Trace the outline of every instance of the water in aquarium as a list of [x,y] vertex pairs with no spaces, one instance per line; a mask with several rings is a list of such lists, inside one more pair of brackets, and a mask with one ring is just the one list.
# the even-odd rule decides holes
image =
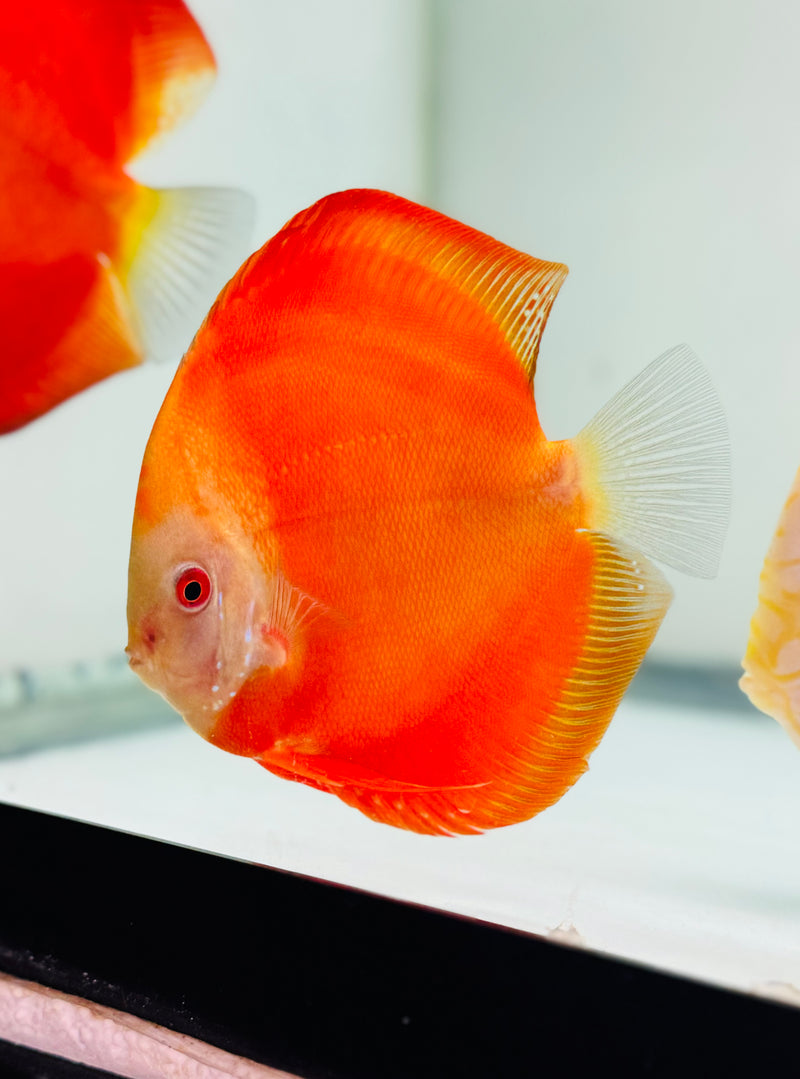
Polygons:
[[[25,211],[21,148],[6,258],[6,324],[21,360],[10,375],[1,445],[0,800],[437,907],[749,992],[800,1004],[800,762],[791,712],[800,586],[793,585],[792,506],[780,518],[800,462],[795,403],[800,387],[796,287],[800,151],[793,136],[800,87],[790,2],[711,4],[482,3],[478,0],[192,1],[174,33],[185,49],[164,93],[108,92],[118,118],[81,129],[86,106],[75,91],[58,126],[46,95],[13,99],[48,131],[59,164],[80,154],[87,187],[75,209],[59,186],[41,196],[46,227]],[[91,249],[86,225],[69,223],[111,187],[117,192]],[[222,297],[195,339],[207,310],[241,264],[276,236]],[[747,651],[753,701],[737,687]],[[180,622],[180,643],[157,649]],[[353,700],[369,722],[355,727]]]

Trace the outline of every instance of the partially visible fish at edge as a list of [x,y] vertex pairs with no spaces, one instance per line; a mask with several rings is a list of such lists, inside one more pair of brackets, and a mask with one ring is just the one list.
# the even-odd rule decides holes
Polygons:
[[738,684],[756,708],[778,721],[800,748],[800,471],[794,480],[765,559],[759,581],[758,603],[750,624],[750,634],[742,664],[745,672]]
[[195,110],[215,77],[215,60],[202,32],[181,0],[41,0],[4,5],[0,41],[0,433],[12,432],[105,377],[140,363],[146,357],[179,359],[215,293],[245,252],[254,208],[250,196],[232,189],[200,187],[153,190],[132,180],[123,166],[146,146]]
[[557,801],[583,772],[670,605],[671,588],[649,557],[698,576],[714,576],[729,512],[729,457],[726,424],[715,392],[699,360],[683,345],[664,354],[617,394],[574,440],[549,442],[539,424],[532,388],[541,336],[567,268],[525,255],[443,215],[381,191],[348,191],[328,196],[297,216],[245,263],[217,301],[182,362],[158,416],[144,456],[133,522],[128,607],[130,666],[210,742],[282,776],[336,795],[375,820],[427,834],[469,834],[526,820]]

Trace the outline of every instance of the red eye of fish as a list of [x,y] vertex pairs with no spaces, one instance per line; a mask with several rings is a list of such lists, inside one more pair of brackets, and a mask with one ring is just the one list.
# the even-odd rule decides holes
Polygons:
[[211,595],[211,581],[207,572],[201,566],[190,566],[181,573],[176,582],[175,589],[176,597],[181,606],[188,610],[196,611],[205,607]]

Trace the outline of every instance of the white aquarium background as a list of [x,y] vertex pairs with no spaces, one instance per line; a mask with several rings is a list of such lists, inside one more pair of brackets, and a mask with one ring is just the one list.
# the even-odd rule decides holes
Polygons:
[[549,437],[571,437],[628,378],[669,346],[686,340],[703,359],[723,400],[732,436],[734,479],[733,514],[720,577],[709,584],[668,572],[677,596],[651,655],[698,665],[712,660],[737,664],[744,651],[761,562],[800,459],[800,431],[795,404],[800,398],[800,311],[797,295],[800,266],[800,142],[793,133],[796,104],[800,97],[800,13],[791,0],[673,0],[668,4],[622,0],[576,0],[563,4],[447,0],[439,5],[434,198],[441,208],[527,251],[567,263],[571,269],[545,331],[537,376],[537,404]]
[[[0,556],[0,799],[443,907],[784,1000],[800,1001],[800,755],[779,727],[736,696],[735,684],[764,553],[800,457],[800,319],[797,296],[800,237],[800,147],[796,135],[800,17],[794,2],[587,0],[552,5],[529,0],[295,0],[189,0],[219,59],[219,81],[197,115],[131,169],[151,185],[234,184],[259,200],[253,249],[273,235],[292,214],[333,189],[378,186],[431,204],[527,252],[571,266],[543,339],[535,393],[548,437],[571,437],[617,389],[664,349],[686,340],[703,358],[723,399],[733,441],[734,493],[731,528],[719,578],[700,582],[669,571],[676,599],[650,655],[660,671],[656,691],[626,698],[587,774],[559,804],[530,822],[475,839],[429,839],[378,826],[330,797],[281,780],[205,744],[136,683],[124,668],[126,566],[133,501],[144,444],[176,364],[146,366],[102,383],[0,444]],[[68,721],[86,734],[88,716],[99,731],[119,723],[125,734],[69,744]],[[702,706],[694,685],[712,685]]]

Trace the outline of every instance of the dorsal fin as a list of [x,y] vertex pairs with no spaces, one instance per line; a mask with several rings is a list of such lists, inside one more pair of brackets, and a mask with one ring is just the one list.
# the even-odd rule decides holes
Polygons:
[[124,150],[123,161],[137,153],[153,139],[170,130],[192,114],[205,96],[216,76],[216,65],[213,53],[200,28],[183,3],[166,3],[162,0],[137,1],[133,6],[136,22],[131,47],[132,85],[129,144]]
[[[411,298],[423,309],[433,280],[446,288],[453,301],[449,306],[437,295],[436,315],[445,327],[449,320],[468,330],[470,317],[494,322],[531,381],[534,377],[541,336],[553,302],[568,272],[566,266],[531,257],[444,215],[391,194],[373,190],[350,190],[327,196],[293,218],[267,245],[250,258],[222,293],[207,321],[209,328],[229,304],[282,275],[299,260],[322,256],[327,260],[328,274],[325,284],[331,293],[334,269],[344,286],[352,288],[358,252],[372,256],[371,264],[386,255],[386,273],[394,276],[383,281],[385,295]],[[473,303],[458,305],[458,296]]]
[[48,154],[70,167],[74,166],[75,140],[103,159],[123,164],[153,139],[192,113],[215,77],[216,68],[213,55],[203,33],[182,0],[83,0],[79,3],[16,4],[3,6],[3,32],[0,36],[0,92],[7,115],[21,117],[36,130],[24,133],[31,142],[44,137]]

